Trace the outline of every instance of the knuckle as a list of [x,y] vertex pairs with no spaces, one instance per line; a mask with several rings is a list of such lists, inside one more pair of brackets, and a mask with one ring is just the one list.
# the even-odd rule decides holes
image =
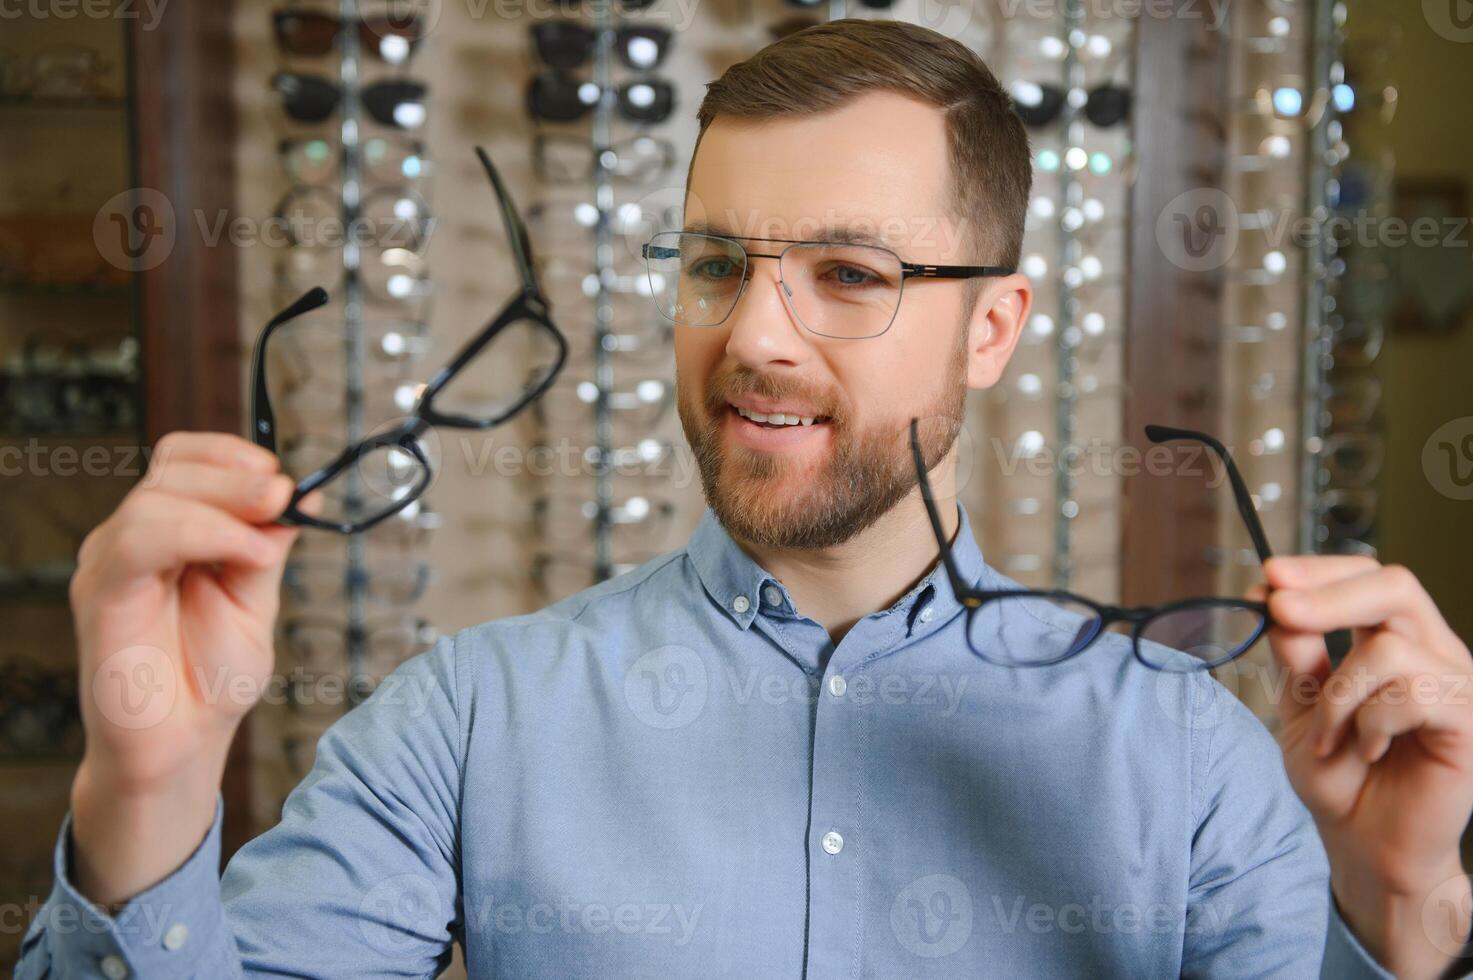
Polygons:
[[1400,564],[1390,564],[1383,567],[1383,573],[1388,580],[1392,588],[1404,593],[1413,591],[1421,586],[1415,574],[1407,566]]

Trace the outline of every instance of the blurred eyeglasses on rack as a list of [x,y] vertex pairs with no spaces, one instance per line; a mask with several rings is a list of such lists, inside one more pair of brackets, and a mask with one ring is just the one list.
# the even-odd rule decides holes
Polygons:
[[531,575],[534,585],[545,600],[554,601],[589,588],[609,578],[627,573],[650,559],[657,557],[655,553],[644,551],[622,557],[601,570],[592,557],[583,553],[542,551],[534,556],[531,567]]
[[347,600],[354,585],[370,600],[388,605],[403,605],[418,602],[436,576],[428,563],[382,562],[375,566],[364,566],[354,569],[340,562],[327,559],[303,558],[289,561],[283,575],[284,586],[293,599],[305,605],[325,605]]
[[676,158],[675,147],[669,140],[643,133],[621,140],[601,149],[590,144],[588,139],[563,133],[538,132],[533,136],[532,151],[533,166],[539,178],[550,183],[586,184],[593,176],[600,162],[615,179],[632,183],[645,183],[660,179],[672,171]]
[[365,250],[405,249],[419,254],[426,247],[435,227],[435,220],[426,201],[416,190],[402,186],[381,187],[361,196],[358,216],[351,226],[345,226],[341,217],[341,199],[339,193],[324,186],[298,185],[287,192],[275,209],[274,218],[280,225],[284,241],[289,247],[315,249],[339,249],[349,240]]
[[675,386],[662,378],[647,378],[606,392],[590,379],[552,386],[533,407],[533,416],[543,428],[556,432],[581,431],[580,427],[592,421],[601,393],[618,429],[627,427],[635,435],[649,432],[668,416],[675,400]]
[[438,632],[423,618],[399,615],[373,617],[361,625],[351,625],[347,620],[316,615],[303,615],[286,620],[282,629],[285,647],[300,664],[318,670],[332,669],[346,665],[350,647],[350,640],[356,631],[368,660],[378,667],[388,669],[424,650],[438,638]]
[[[416,252],[402,248],[369,249],[361,254],[360,279],[365,299],[376,308],[393,311],[397,317],[428,322],[430,315],[430,300],[434,292],[427,262]],[[324,291],[325,301],[339,299],[343,291],[340,254],[332,249],[289,248],[282,250],[275,267],[275,285],[283,302],[288,297],[299,297],[304,290],[316,288],[315,283],[337,277],[331,291]]]
[[60,44],[42,49],[25,60],[13,53],[0,53],[0,96],[36,100],[102,100],[119,98],[122,94],[114,90],[109,78],[113,65],[96,50],[77,44]]
[[[399,133],[366,137],[360,142],[359,153],[364,178],[376,184],[417,186],[427,180],[434,169],[420,140]],[[297,184],[314,186],[331,185],[339,180],[342,149],[340,142],[320,137],[282,139],[278,148],[278,155],[289,177]]]
[[[660,548],[668,537],[676,509],[673,502],[642,495],[632,495],[617,501],[604,510],[603,519],[612,531],[611,539],[616,546],[631,547]],[[541,495],[533,501],[532,514],[542,539],[562,545],[575,545],[586,541],[592,528],[600,519],[601,509],[597,501],[563,493]]]

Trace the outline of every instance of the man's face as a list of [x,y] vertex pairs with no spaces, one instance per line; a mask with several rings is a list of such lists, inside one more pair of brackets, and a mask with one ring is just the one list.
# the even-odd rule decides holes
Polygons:
[[[698,462],[707,499],[727,530],[752,543],[784,549],[820,549],[840,544],[868,528],[917,485],[908,440],[909,419],[918,417],[926,463],[933,466],[954,441],[961,425],[967,380],[967,319],[963,281],[908,279],[897,314],[886,333],[865,339],[834,339],[809,332],[783,301],[777,260],[752,258],[747,287],[728,319],[717,327],[676,327],[678,415]],[[965,222],[949,207],[951,176],[941,110],[897,94],[872,92],[826,114],[758,122],[717,116],[700,142],[688,189],[684,224],[738,239],[750,251],[776,255],[785,246],[747,238],[829,240],[833,229],[857,229],[878,235],[907,263],[974,264],[961,230]],[[818,418],[812,425],[774,426],[745,419],[738,409]]]

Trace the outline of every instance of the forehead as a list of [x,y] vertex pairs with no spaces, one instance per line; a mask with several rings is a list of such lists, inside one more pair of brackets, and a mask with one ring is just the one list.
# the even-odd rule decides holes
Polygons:
[[694,160],[686,202],[686,226],[701,225],[736,235],[778,238],[823,238],[827,229],[858,228],[896,246],[908,246],[935,232],[938,223],[956,224],[957,218],[950,209],[951,176],[944,117],[939,108],[898,93],[870,92],[851,100],[840,107],[820,114],[757,120],[717,116],[704,134]]

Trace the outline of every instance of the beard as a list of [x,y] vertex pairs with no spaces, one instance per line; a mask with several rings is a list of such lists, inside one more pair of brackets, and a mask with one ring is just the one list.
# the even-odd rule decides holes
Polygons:
[[[949,451],[961,430],[965,410],[966,324],[951,354],[945,378],[932,402],[914,411],[861,426],[855,423],[852,407],[835,394],[739,368],[711,378],[701,398],[678,384],[677,408],[682,428],[697,462],[706,501],[729,535],[757,546],[788,550],[821,550],[844,544],[866,530],[911,493],[918,483],[909,440],[909,419],[919,418],[918,439],[928,472]],[[723,444],[721,433],[729,411],[728,398],[747,393],[775,401],[798,400],[830,418],[832,449],[810,474],[791,473],[797,466],[781,453],[769,454]]]

